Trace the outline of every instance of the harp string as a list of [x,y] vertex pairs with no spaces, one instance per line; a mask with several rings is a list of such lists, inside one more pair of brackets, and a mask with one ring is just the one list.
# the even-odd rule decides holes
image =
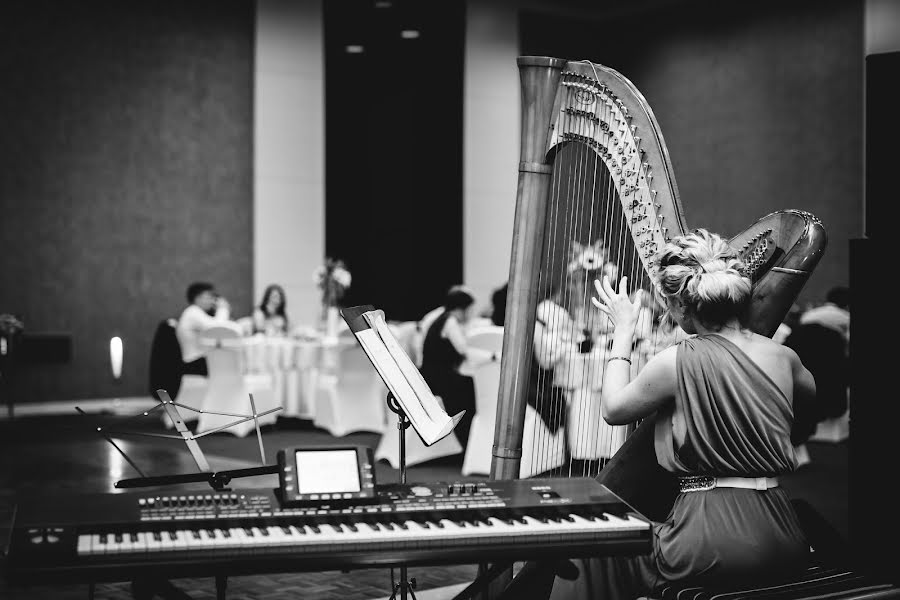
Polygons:
[[[627,275],[631,292],[639,288],[650,291],[649,279],[632,240],[631,232],[616,189],[616,165],[607,163],[587,144],[571,142],[558,147],[553,164],[552,190],[548,206],[548,222],[543,265],[538,279],[541,292],[538,309],[544,318],[544,334],[535,349],[546,367],[567,347],[570,354],[584,334],[598,344],[588,359],[582,359],[577,352],[556,362],[569,367],[561,374],[549,369],[539,371],[538,387],[543,392],[536,397],[536,408],[541,415],[549,415],[563,423],[567,457],[558,474],[579,475],[596,475],[603,463],[588,459],[609,459],[624,441],[623,426],[609,426],[602,420],[598,384],[602,383],[602,372],[608,357],[609,328],[606,317],[592,306],[593,280],[602,277],[604,264],[612,264],[611,283],[615,286],[622,275]],[[541,464],[550,464],[558,449],[549,435],[539,435],[536,419],[532,425],[532,438],[535,443],[531,464],[532,472],[541,472]],[[641,343],[654,347],[659,345],[659,333],[652,318],[644,318],[639,322]],[[591,272],[569,267],[579,251],[596,251],[599,261]],[[613,123],[612,109],[599,101],[594,113],[600,122]],[[594,138],[598,132],[582,120],[577,132],[587,138]],[[645,299],[647,317],[657,314],[649,294]],[[566,394],[546,394],[554,382],[564,388]],[[638,352],[634,352],[633,374],[643,365]],[[576,456],[586,459],[578,470],[573,467]],[[549,301],[556,302],[563,310],[549,311]],[[564,115],[563,129],[571,130],[568,117]],[[576,404],[581,412],[572,415]],[[566,323],[565,311],[571,319]]]

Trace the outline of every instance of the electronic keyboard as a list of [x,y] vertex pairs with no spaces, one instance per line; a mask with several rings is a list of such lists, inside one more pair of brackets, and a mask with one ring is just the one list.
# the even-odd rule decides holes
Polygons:
[[651,551],[651,523],[593,478],[537,479],[378,485],[374,497],[364,503],[335,494],[301,506],[282,503],[278,489],[237,489],[215,492],[134,491],[54,497],[18,498],[5,566],[9,583],[123,581],[145,576],[176,577],[330,570],[402,565],[459,564],[602,555],[637,555]]

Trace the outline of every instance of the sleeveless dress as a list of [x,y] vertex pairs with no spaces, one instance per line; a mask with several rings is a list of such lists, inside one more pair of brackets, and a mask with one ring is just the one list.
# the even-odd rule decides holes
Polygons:
[[[748,580],[778,579],[807,567],[810,549],[786,492],[780,486],[764,491],[739,488],[716,488],[711,490],[679,493],[666,521],[653,524],[652,555],[632,558],[614,557],[576,561],[582,574],[577,581],[556,580],[551,598],[633,598],[650,593],[653,588],[668,581],[688,581],[699,584],[733,584]],[[655,447],[658,464],[679,476],[700,475],[747,477],[773,477],[795,470],[796,463],[790,438],[793,415],[790,401],[765,372],[734,344],[716,333],[684,339],[677,349],[676,367],[678,387],[675,400],[682,418],[673,422],[674,404],[660,411],[656,418]]]
[[435,395],[441,398],[446,412],[452,416],[463,410],[467,412],[457,424],[454,431],[461,445],[465,448],[475,409],[475,390],[473,377],[460,374],[458,370],[465,357],[459,353],[448,338],[442,337],[441,333],[450,314],[444,311],[430,326],[423,341],[421,374]]

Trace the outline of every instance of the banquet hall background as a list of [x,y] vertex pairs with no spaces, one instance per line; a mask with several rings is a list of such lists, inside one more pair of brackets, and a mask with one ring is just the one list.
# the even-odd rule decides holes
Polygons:
[[[360,440],[386,456],[396,449],[395,428],[378,377],[350,378],[365,366],[351,336],[323,344],[322,295],[314,275],[329,257],[343,260],[353,279],[340,303],[381,307],[399,336],[440,303],[449,286],[463,283],[477,298],[476,314],[487,317],[493,293],[508,280],[517,187],[520,127],[520,84],[515,57],[534,54],[589,60],[614,68],[635,82],[660,122],[688,225],[735,235],[771,211],[793,208],[812,212],[826,225],[828,248],[797,300],[799,308],[819,305],[834,286],[853,286],[855,342],[857,398],[882,398],[889,354],[871,352],[872,340],[891,336],[876,307],[880,263],[860,259],[861,238],[885,242],[897,124],[891,85],[900,61],[900,4],[892,0],[805,0],[722,3],[711,0],[637,0],[619,4],[571,0],[462,0],[443,3],[387,0],[88,0],[11,0],[0,23],[0,140],[0,312],[19,316],[41,357],[0,380],[0,414],[8,450],[0,499],[9,500],[17,485],[54,481],[61,486],[108,485],[128,469],[100,438],[88,442],[78,429],[30,416],[74,415],[75,405],[96,413],[127,414],[151,405],[150,374],[155,334],[186,307],[185,289],[193,281],[210,281],[229,302],[232,317],[245,324],[270,283],[284,286],[294,336],[244,336],[242,354],[249,386],[268,377],[272,405],[303,423],[271,428],[276,414],[264,420],[267,449],[303,441]],[[786,487],[813,502],[845,535],[853,518],[866,544],[882,534],[873,522],[887,509],[877,474],[884,436],[855,435],[855,462],[848,476],[848,447],[841,442],[812,448],[814,469],[800,469]],[[256,441],[247,423],[240,434],[205,437],[211,455],[242,467],[258,460]],[[897,409],[876,401],[854,404],[855,425],[885,434]],[[450,462],[431,461],[419,472],[433,479],[467,473],[459,447]],[[63,459],[79,463],[64,483],[42,471]],[[201,405],[207,388],[190,379],[182,387],[184,402]],[[194,468],[174,450],[161,464],[183,471]],[[112,338],[122,340],[121,372],[110,363]],[[378,465],[386,480],[395,478],[396,455]],[[367,413],[335,399],[352,397],[365,403]],[[857,490],[857,511],[848,510],[847,487]],[[142,459],[162,456],[147,444]]]
[[[284,285],[293,319],[312,324],[320,304],[312,274],[327,255],[344,259],[355,278],[344,303],[372,303],[397,320],[415,320],[439,303],[448,286],[462,282],[474,291],[482,309],[508,276],[518,159],[519,87],[515,59],[518,54],[543,54],[595,60],[627,74],[646,97],[662,126],[688,223],[734,235],[768,212],[786,208],[809,210],[825,222],[829,249],[801,295],[801,303],[820,301],[829,287],[848,282],[848,240],[863,236],[863,76],[865,55],[890,41],[890,19],[869,18],[891,3],[846,1],[741,4],[724,9],[714,3],[647,1],[616,7],[580,2],[501,2],[395,3],[394,13],[371,2],[195,1],[65,3],[45,0],[7,3],[1,42],[5,83],[0,116],[4,134],[0,232],[6,251],[0,255],[0,310],[20,316],[30,332],[62,333],[71,341],[70,361],[25,370],[12,382],[18,403],[146,395],[148,359],[155,324],[181,311],[188,282],[209,279],[230,302],[235,316],[248,315],[270,282]],[[109,339],[115,335],[125,343],[121,378],[109,378]],[[418,38],[401,38],[402,30],[421,31]]]

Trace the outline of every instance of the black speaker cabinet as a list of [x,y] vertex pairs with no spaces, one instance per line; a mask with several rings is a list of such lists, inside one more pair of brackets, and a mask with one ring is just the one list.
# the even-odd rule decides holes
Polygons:
[[850,286],[852,290],[850,360],[851,365],[849,459],[849,527],[853,554],[860,562],[860,567],[876,570],[900,583],[897,542],[900,537],[900,519],[896,518],[897,502],[892,491],[895,465],[900,457],[896,442],[900,436],[900,403],[896,391],[897,350],[893,346],[900,341],[896,299],[886,290],[896,276],[891,260],[894,255],[886,229],[893,223],[889,216],[890,206],[897,203],[898,189],[893,181],[900,133],[900,93],[895,82],[900,76],[900,52],[869,55],[866,59],[866,91],[865,238],[850,241]]

